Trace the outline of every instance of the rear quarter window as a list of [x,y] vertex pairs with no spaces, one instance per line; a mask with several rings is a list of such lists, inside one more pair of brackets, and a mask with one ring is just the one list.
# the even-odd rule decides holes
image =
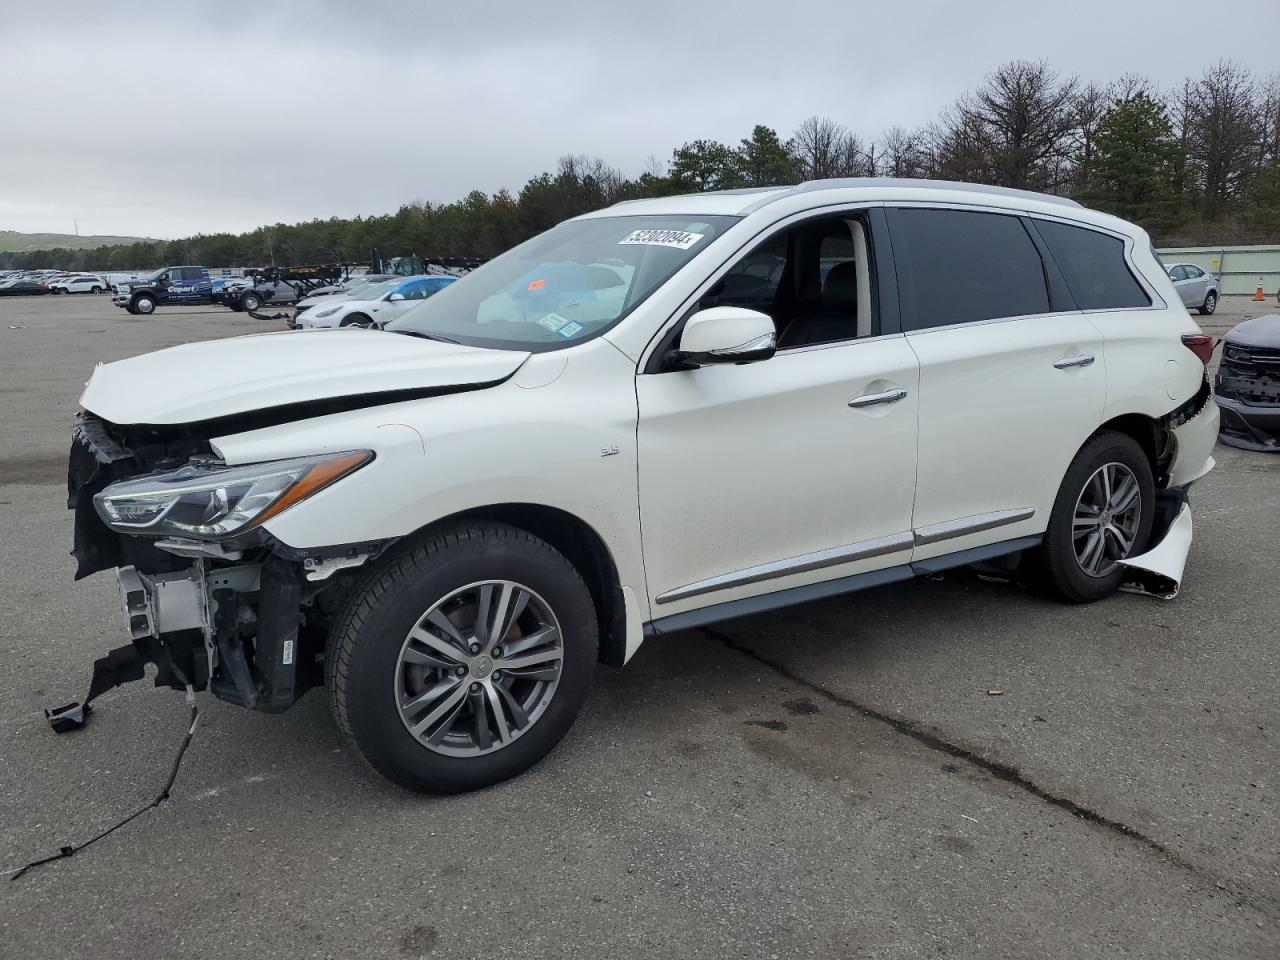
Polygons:
[[1035,224],[1066,281],[1077,306],[1083,310],[1132,308],[1151,306],[1151,300],[1130,270],[1125,258],[1124,242],[1119,238],[1093,230],[1038,219]]

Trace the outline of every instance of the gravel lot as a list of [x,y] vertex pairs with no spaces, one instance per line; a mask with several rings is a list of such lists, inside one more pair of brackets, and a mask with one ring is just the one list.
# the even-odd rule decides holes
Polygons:
[[[379,780],[343,747],[318,692],[274,718],[202,698],[203,720],[169,801],[83,853],[0,885],[0,957],[704,957],[1269,958],[1280,956],[1280,589],[1280,458],[1218,447],[1219,468],[1195,489],[1196,539],[1182,596],[1170,603],[1129,595],[1074,609],[965,574],[899,585],[652,641],[623,672],[601,668],[592,700],[558,751],[524,777],[478,794],[440,799],[409,795]],[[92,660],[125,639],[114,580],[103,574],[73,585],[64,465],[76,397],[93,364],[198,339],[278,328],[223,309],[171,309],[132,318],[100,296],[0,300],[0,597],[0,867],[6,871],[94,834],[153,797],[166,776],[188,715],[181,695],[134,683],[104,697],[87,730],[55,738],[40,711],[83,695]],[[1228,297],[1207,332],[1280,307]]]

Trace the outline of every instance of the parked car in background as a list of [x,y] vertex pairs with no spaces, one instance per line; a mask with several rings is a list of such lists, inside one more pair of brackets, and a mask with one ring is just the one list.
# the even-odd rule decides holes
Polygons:
[[99,661],[91,689],[103,689],[158,660],[157,685],[202,690],[260,711],[282,711],[310,686],[325,685],[340,731],[376,770],[408,788],[454,792],[493,783],[525,770],[555,746],[578,713],[599,661],[622,666],[647,638],[983,561],[1025,570],[1069,603],[1099,601],[1133,578],[1174,592],[1192,539],[1188,489],[1211,469],[1219,418],[1205,374],[1213,343],[1187,314],[1142,229],[1061,198],[957,183],[857,179],[633,201],[562,222],[422,301],[396,286],[368,304],[409,308],[376,331],[295,332],[195,343],[96,367],[81,397],[68,475],[79,577],[117,567],[133,642]]
[[341,283],[317,288],[310,291],[306,299],[316,299],[328,296],[347,294],[358,287],[393,279],[397,279],[396,275],[390,274],[363,274],[353,276]]
[[187,306],[213,303],[212,284],[207,268],[198,266],[164,267],[141,281],[117,283],[114,290],[113,303],[133,314],[150,315],[159,305],[172,305]]
[[36,280],[20,279],[0,283],[0,296],[20,296],[43,295],[51,293],[49,287],[45,284]]
[[290,326],[296,326],[297,318],[302,314],[319,306],[328,306],[340,300],[359,299],[366,290],[388,281],[401,279],[392,275],[374,274],[351,279],[344,285],[340,287],[324,288],[314,291],[295,305],[295,315],[290,322]]
[[86,275],[77,275],[53,281],[48,284],[50,292],[58,294],[85,293],[99,294],[107,291],[107,284],[101,277]]
[[363,288],[357,295],[326,305],[322,305],[294,317],[290,323],[296,328],[307,329],[383,326],[451,284],[456,283],[458,278],[449,276],[418,276],[405,280],[393,280]]
[[1166,265],[1166,270],[1175,290],[1184,306],[1190,309],[1195,309],[1202,315],[1213,315],[1221,295],[1221,282],[1219,276],[1209,273],[1194,264],[1186,263]]
[[1223,339],[1221,360],[1215,382],[1215,399],[1221,410],[1221,441],[1228,445],[1255,451],[1280,453],[1280,313],[1250,318],[1232,328]]

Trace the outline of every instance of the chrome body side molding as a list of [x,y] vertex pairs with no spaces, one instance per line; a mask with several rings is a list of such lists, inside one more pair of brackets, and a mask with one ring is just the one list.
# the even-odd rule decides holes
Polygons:
[[916,546],[929,544],[991,529],[1031,518],[1037,512],[1032,508],[1017,508],[966,517],[918,528],[914,532],[914,542]]
[[912,548],[914,538],[910,532],[903,532],[884,537],[831,548],[803,555],[765,563],[700,581],[670,590],[656,597],[656,602],[661,604],[753,583],[902,551]]

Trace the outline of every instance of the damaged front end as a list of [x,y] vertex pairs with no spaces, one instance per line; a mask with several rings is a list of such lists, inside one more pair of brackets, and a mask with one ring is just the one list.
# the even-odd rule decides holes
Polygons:
[[1225,444],[1250,451],[1280,453],[1280,315],[1271,314],[1246,320],[1235,327],[1224,337],[1222,358],[1216,380],[1216,399],[1222,415],[1220,440]]
[[132,642],[97,661],[86,700],[51,712],[48,719],[57,731],[83,724],[90,700],[120,683],[143,678],[145,663],[156,665],[155,685],[183,690],[208,690],[222,699],[256,710],[278,712],[288,708],[306,690],[322,682],[323,643],[330,619],[340,610],[355,578],[344,570],[362,565],[389,545],[381,542],[297,551],[275,540],[260,525],[270,517],[364,466],[374,456],[366,450],[235,467],[217,459],[208,438],[191,427],[121,427],[84,412],[75,425],[68,470],[68,507],[75,511],[74,555],[77,561],[76,580],[115,567]]

